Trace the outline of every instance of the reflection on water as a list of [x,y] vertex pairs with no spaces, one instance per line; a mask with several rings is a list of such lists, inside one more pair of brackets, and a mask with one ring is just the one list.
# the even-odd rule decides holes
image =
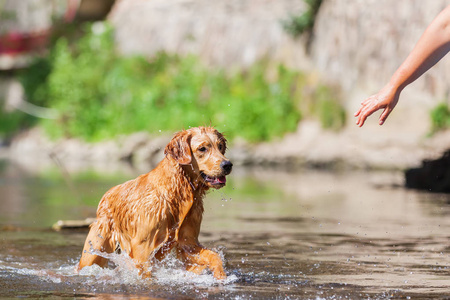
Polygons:
[[227,261],[226,270],[229,276],[226,282],[218,282],[209,273],[199,276],[183,271],[178,262],[172,257],[155,268],[153,281],[142,280],[129,265],[126,257],[116,256],[107,270],[94,267],[89,268],[78,275],[73,271],[81,253],[87,231],[52,232],[49,227],[59,219],[83,219],[93,216],[99,199],[108,188],[136,175],[125,174],[101,176],[93,171],[63,177],[57,171],[47,171],[39,176],[31,175],[18,167],[4,162],[0,166],[0,293],[4,297],[39,297],[112,299],[121,298],[159,298],[184,299],[201,298],[224,299],[287,299],[421,298],[444,298],[450,295],[449,277],[450,273],[450,208],[448,195],[424,193],[392,186],[402,180],[396,174],[374,173],[336,173],[312,171],[289,173],[264,170],[235,170],[226,188],[209,194],[205,202],[205,213],[202,225],[201,242],[208,247],[216,248]]

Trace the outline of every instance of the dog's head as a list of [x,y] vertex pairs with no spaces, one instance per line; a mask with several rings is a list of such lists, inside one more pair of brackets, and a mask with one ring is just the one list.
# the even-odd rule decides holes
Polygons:
[[227,146],[225,137],[215,129],[211,127],[196,127],[176,133],[165,149],[165,155],[175,160],[181,165],[185,166],[184,169],[188,174],[193,182],[198,181],[208,187],[219,188],[223,187],[226,183],[226,175],[230,174],[232,167],[232,163],[224,156]]

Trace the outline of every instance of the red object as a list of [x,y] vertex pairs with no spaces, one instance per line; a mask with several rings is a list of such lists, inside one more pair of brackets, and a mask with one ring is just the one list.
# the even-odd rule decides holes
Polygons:
[[[48,44],[51,32],[51,28],[45,29],[33,32],[7,32],[6,34],[0,35],[0,55],[4,54],[9,55],[14,55],[25,54],[29,52],[34,52],[45,49]],[[68,3],[66,11],[64,15],[64,21],[68,23],[73,21],[77,13],[79,5],[81,0],[68,0],[67,4]]]
[[47,45],[49,39],[50,33],[50,29],[46,29],[38,32],[29,32],[25,33],[19,32],[10,32],[6,34],[0,36],[0,54],[7,54],[11,55],[22,54],[28,52],[33,52],[38,51],[44,49]]

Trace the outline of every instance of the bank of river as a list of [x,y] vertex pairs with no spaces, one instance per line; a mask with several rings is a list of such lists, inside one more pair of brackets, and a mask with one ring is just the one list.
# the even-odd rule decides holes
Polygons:
[[[414,126],[409,130],[386,126],[382,127],[368,123],[364,128],[349,125],[339,132],[323,130],[317,121],[302,121],[299,125],[297,131],[265,143],[251,144],[241,140],[231,141],[228,155],[235,165],[259,166],[263,165],[293,169],[305,167],[336,169],[369,169],[402,170],[419,166],[424,159],[437,159],[450,147],[450,131],[438,133],[430,137],[425,136],[426,131],[422,128],[422,136],[413,130]],[[145,171],[152,169],[162,158],[165,147],[173,133],[161,132],[141,132],[98,143],[87,143],[77,139],[50,140],[40,129],[35,128],[17,135],[8,146],[2,149],[2,155],[27,166],[36,166],[57,164],[66,168],[75,170],[89,166],[108,165],[120,162],[129,163],[133,168]],[[226,128],[218,129],[226,134]]]

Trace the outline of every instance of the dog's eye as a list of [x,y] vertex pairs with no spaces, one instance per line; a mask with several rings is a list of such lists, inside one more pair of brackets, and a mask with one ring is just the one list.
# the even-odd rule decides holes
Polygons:
[[223,151],[224,150],[224,146],[221,144],[219,144],[218,147],[219,151]]
[[205,147],[201,147],[197,150],[201,152],[206,152],[207,150],[207,148]]

